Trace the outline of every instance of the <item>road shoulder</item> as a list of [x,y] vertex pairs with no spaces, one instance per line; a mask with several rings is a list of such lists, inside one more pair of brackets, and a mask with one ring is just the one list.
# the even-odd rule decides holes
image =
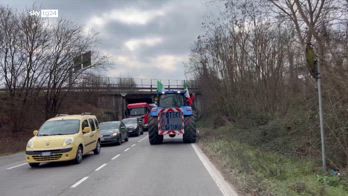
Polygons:
[[224,196],[237,196],[238,194],[235,188],[230,184],[226,181],[221,173],[209,159],[200,148],[197,144],[192,144],[192,146],[195,152],[199,159],[210,175],[220,190]]

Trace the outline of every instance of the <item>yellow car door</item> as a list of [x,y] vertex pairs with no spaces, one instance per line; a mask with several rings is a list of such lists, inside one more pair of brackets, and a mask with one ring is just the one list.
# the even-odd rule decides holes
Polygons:
[[[93,132],[86,132],[88,133],[83,133],[84,145],[84,154],[90,152],[92,148],[91,145],[92,147],[92,142],[91,133]],[[91,128],[87,119],[85,119],[84,121],[83,119],[81,126],[82,130],[83,130],[87,127],[91,129]]]
[[91,119],[88,119],[90,125],[92,130],[90,137],[91,138],[91,142],[90,147],[91,145],[91,150],[94,150],[96,147],[97,142],[98,138],[97,130],[93,119],[89,118]]

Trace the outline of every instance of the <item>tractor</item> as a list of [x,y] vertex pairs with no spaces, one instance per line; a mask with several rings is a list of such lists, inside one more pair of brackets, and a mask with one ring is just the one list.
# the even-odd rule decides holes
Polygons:
[[171,138],[182,134],[184,143],[195,143],[197,135],[196,131],[196,127],[195,116],[193,111],[185,95],[186,91],[174,91],[170,90],[159,93],[157,99],[157,106],[153,108],[150,113],[148,130],[149,140],[151,145],[159,144],[163,143],[163,139],[164,135],[169,135]]

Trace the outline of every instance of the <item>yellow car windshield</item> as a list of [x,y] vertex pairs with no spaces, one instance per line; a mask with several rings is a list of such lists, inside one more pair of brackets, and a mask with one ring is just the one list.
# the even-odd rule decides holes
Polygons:
[[65,135],[74,134],[78,133],[80,126],[80,120],[56,120],[54,121],[46,121],[40,128],[38,136],[42,136],[59,135]]

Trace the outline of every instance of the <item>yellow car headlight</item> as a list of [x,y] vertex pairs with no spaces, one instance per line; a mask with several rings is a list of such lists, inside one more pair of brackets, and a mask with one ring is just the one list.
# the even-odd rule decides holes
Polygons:
[[72,145],[73,141],[73,138],[67,138],[66,140],[65,138],[64,145],[65,146],[67,146]]
[[31,140],[29,140],[27,144],[27,148],[33,148],[34,144],[34,142],[31,138]]

